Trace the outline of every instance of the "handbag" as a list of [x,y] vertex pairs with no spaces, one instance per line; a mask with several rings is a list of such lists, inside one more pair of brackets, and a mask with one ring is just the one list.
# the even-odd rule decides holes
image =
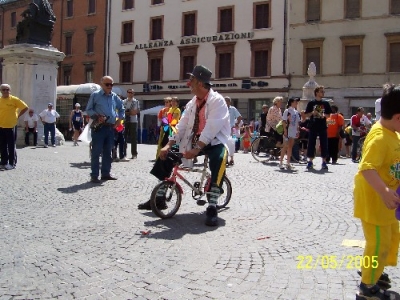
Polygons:
[[283,120],[280,120],[276,126],[276,132],[280,135],[282,135],[284,131]]

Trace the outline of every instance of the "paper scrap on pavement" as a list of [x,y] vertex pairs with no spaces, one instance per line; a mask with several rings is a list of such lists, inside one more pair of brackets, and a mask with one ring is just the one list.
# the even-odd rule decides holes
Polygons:
[[342,242],[342,246],[349,247],[354,247],[365,248],[365,240],[343,240]]

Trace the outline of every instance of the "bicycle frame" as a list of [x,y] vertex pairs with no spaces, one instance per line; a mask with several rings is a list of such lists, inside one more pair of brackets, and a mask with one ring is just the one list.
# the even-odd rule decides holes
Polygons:
[[[208,156],[205,156],[203,166],[203,168],[188,168],[182,167],[179,165],[175,165],[173,169],[172,175],[164,180],[172,183],[174,183],[173,184],[172,188],[176,186],[179,189],[180,193],[183,193],[183,189],[182,187],[177,180],[178,178],[184,182],[187,186],[189,186],[196,196],[198,196],[197,195],[201,197],[206,194],[202,192],[201,188],[203,185],[204,180],[210,178],[211,174],[207,171],[208,167]],[[198,187],[196,187],[185,178],[180,172],[181,171],[197,173],[201,173],[200,183]],[[208,186],[207,185],[206,190],[208,190]]]

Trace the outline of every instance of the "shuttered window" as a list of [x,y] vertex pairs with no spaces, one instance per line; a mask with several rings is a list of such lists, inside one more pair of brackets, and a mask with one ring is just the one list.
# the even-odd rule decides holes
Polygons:
[[255,8],[254,6],[255,14],[255,26],[254,24],[255,29],[268,28],[270,27],[270,14],[269,9],[270,5],[269,3],[265,3],[261,4],[255,3]]
[[233,31],[233,10],[234,9],[230,8],[219,9],[220,15],[220,21],[219,28],[219,32],[228,32]]
[[231,53],[223,53],[219,55],[219,78],[230,78],[232,77],[231,72],[231,67],[232,57]]
[[358,18],[360,17],[361,5],[361,1],[359,0],[346,0],[345,11],[345,18],[351,19]]
[[320,21],[321,17],[320,14],[321,6],[320,8],[321,3],[320,0],[307,0],[307,15],[306,17],[308,22]]
[[122,44],[128,43],[132,43],[133,41],[133,22],[127,22],[122,24]]
[[196,14],[194,13],[185,13],[183,17],[184,22],[183,27],[184,29],[183,36],[191,36],[196,34]]
[[345,46],[344,51],[345,51],[344,56],[344,73],[347,74],[359,74],[361,70],[360,68],[361,58],[361,49],[359,45],[354,45],[352,46]]
[[400,50],[400,42],[395,42],[397,43],[390,43],[389,46],[389,56],[390,54],[389,61],[389,72],[400,72],[400,54],[399,56]]
[[390,5],[390,14],[400,14],[400,0],[391,0]]
[[254,77],[268,76],[268,51],[266,50],[262,50],[264,51],[254,51]]
[[163,21],[161,17],[156,17],[158,18],[152,18],[151,21],[151,39],[154,40],[163,39],[163,30],[162,25]]
[[320,63],[321,55],[321,48],[319,47],[315,47],[317,48],[306,48],[306,63],[305,65],[306,67],[304,71],[304,74],[307,74],[307,70],[310,63],[312,62],[315,64],[316,68],[316,74],[321,74],[321,61]]

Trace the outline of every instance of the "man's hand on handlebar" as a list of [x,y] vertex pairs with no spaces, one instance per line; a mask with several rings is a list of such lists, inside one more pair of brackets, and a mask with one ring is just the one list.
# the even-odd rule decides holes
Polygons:
[[199,149],[191,149],[191,150],[184,153],[183,152],[183,157],[187,159],[192,159],[198,156],[198,155],[200,151]]

